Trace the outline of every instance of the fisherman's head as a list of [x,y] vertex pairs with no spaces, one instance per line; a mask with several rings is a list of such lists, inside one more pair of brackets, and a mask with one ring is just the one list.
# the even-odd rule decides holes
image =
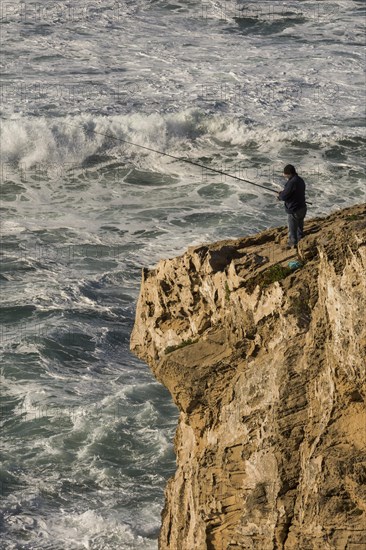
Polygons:
[[288,179],[292,178],[293,176],[297,174],[296,170],[294,166],[290,164],[289,164],[284,167],[284,176]]

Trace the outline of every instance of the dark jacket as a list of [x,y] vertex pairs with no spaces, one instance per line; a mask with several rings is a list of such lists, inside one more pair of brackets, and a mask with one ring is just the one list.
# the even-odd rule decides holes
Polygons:
[[305,183],[303,179],[295,173],[287,182],[283,190],[279,194],[279,199],[285,202],[285,208],[286,212],[291,213],[295,212],[300,209],[306,207],[305,196]]

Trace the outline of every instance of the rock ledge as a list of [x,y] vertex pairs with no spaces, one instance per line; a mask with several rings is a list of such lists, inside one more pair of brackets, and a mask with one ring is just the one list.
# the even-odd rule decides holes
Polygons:
[[181,550],[347,550],[364,550],[366,546],[366,392],[365,379],[366,351],[366,204],[335,212],[327,218],[306,221],[306,237],[300,242],[299,253],[303,266],[295,271],[279,268],[297,257],[280,246],[287,232],[283,226],[249,237],[190,248],[182,257],[161,261],[154,270],[143,270],[141,289],[131,341],[131,350],[149,364],[156,378],[167,387],[180,411],[175,443],[178,471],[168,483],[159,544],[160,549]]

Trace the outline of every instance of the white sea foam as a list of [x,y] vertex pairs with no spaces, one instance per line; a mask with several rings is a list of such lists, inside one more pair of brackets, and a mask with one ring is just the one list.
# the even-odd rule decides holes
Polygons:
[[142,548],[149,550],[154,550],[158,547],[155,541],[135,534],[130,525],[121,521],[112,511],[107,519],[94,510],[88,510],[78,513],[69,514],[62,511],[57,516],[48,518],[45,520],[30,518],[24,515],[16,516],[12,522],[13,530],[22,531],[27,530],[34,533],[30,540],[31,548],[41,544],[44,550],[62,549],[67,550],[113,550],[117,547],[126,550],[138,550]]
[[[158,114],[146,115],[136,114],[105,117],[86,115],[62,118],[56,121],[44,118],[11,120],[3,122],[1,136],[1,160],[6,165],[17,164],[20,169],[29,169],[33,166],[55,168],[60,165],[68,168],[71,175],[85,160],[94,155],[110,155],[116,159],[153,169],[159,168],[168,173],[172,160],[142,148],[147,147],[166,153],[186,157],[188,145],[190,159],[205,154],[220,154],[231,153],[222,147],[241,147],[237,153],[245,155],[245,147],[254,146],[275,158],[281,147],[290,146],[295,137],[293,129],[275,125],[264,127],[260,125],[247,124],[244,119],[211,114],[195,109],[189,109],[175,114]],[[312,147],[328,147],[335,144],[342,139],[355,139],[365,137],[364,128],[323,128],[322,130],[304,127],[296,130],[296,141]],[[175,163],[173,173],[182,173],[188,166]],[[137,145],[124,144],[123,140],[132,142]],[[245,156],[250,157],[251,152]]]

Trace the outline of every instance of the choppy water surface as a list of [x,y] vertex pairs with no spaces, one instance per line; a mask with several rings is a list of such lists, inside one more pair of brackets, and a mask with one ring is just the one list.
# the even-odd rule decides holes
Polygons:
[[[312,205],[309,215],[324,215],[335,209],[365,201],[364,158],[364,2],[233,2],[203,1],[177,2],[138,0],[134,2],[6,3],[2,13],[3,56],[1,117],[2,309],[2,433],[0,546],[5,549],[156,549],[165,482],[175,469],[172,441],[178,414],[166,390],[153,379],[147,367],[131,355],[128,349],[142,267],[183,252],[188,245],[243,235],[284,223],[283,208],[276,203],[273,183],[280,183],[283,163],[293,162],[306,180]],[[125,140],[204,164],[268,186],[266,191],[119,141]]]

